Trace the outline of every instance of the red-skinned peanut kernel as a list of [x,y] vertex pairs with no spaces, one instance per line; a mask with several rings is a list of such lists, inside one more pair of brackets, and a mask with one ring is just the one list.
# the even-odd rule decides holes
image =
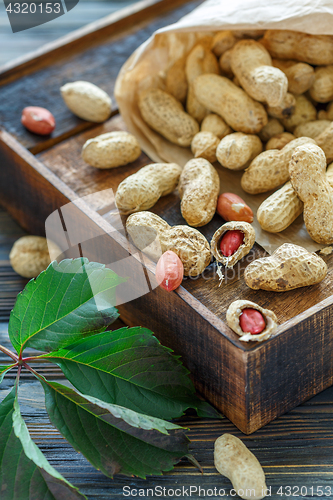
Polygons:
[[55,128],[56,123],[54,118],[51,112],[44,108],[34,106],[30,106],[23,109],[22,113],[21,122],[29,131],[39,135],[49,135]]
[[233,193],[223,193],[218,197],[217,208],[217,213],[226,221],[244,221],[249,223],[253,223],[253,212],[249,206],[237,195]]
[[264,318],[262,314],[257,310],[249,308],[245,308],[247,309],[243,309],[242,313],[239,318],[240,327],[244,332],[253,334],[251,335],[260,334],[266,327],[266,323]]
[[220,250],[223,256],[228,257],[234,254],[243,243],[244,241],[244,233],[239,230],[230,230],[225,233],[222,237],[220,244]]
[[183,264],[177,254],[172,251],[167,251],[163,253],[158,262],[156,267],[156,271],[155,275],[159,285],[167,291],[171,291],[176,289],[181,283],[183,279],[184,271]]

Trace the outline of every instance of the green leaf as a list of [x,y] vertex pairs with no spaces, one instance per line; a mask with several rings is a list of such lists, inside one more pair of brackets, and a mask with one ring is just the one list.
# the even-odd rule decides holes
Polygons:
[[111,270],[101,264],[89,262],[86,258],[72,260],[67,258],[60,263],[54,262],[34,280],[30,281],[18,297],[9,321],[9,336],[13,346],[18,352],[28,346],[41,350],[52,351],[86,336],[102,331],[118,317],[117,311],[113,306],[115,302],[115,286],[127,280],[118,276]]
[[172,469],[174,464],[187,454],[189,441],[182,428],[177,425],[134,412],[128,409],[115,405],[111,405],[92,397],[80,395],[70,388],[45,380],[40,377],[45,393],[46,407],[51,421],[76,450],[82,453],[91,463],[95,468],[99,469],[106,475],[110,477],[117,473],[145,478],[147,474],[159,474]]
[[31,439],[27,428],[21,416],[17,399],[15,395],[15,387],[0,404],[0,494],[1,500],[64,500],[80,500],[87,499],[52,467],[39,449]]
[[139,327],[124,328],[111,332],[105,332],[80,340],[76,343],[42,357],[54,362],[59,366],[70,381],[81,393],[95,397],[109,403],[126,407],[132,410],[168,420],[182,415],[187,408],[195,408],[200,416],[219,418],[219,414],[207,403],[202,401],[194,395],[195,390],[186,370],[177,357],[172,355],[171,350],[161,345],[150,330]]
[[15,364],[11,364],[13,365],[0,366],[0,385],[3,380],[6,373],[15,366]]

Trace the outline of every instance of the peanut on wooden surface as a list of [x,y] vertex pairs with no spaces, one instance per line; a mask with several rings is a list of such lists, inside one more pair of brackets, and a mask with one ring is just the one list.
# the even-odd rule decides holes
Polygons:
[[272,59],[273,65],[283,71],[286,75],[288,79],[288,91],[293,94],[297,95],[302,94],[309,90],[313,84],[315,80],[315,74],[314,69],[311,65],[301,62],[289,60]]
[[[211,241],[211,251],[216,260],[226,266],[231,268],[246,255],[250,252],[255,242],[255,230],[249,223],[242,221],[231,221],[221,226],[214,234]],[[243,237],[239,238],[239,237],[241,232]],[[221,242],[222,244],[222,251],[221,248]]]
[[298,125],[295,129],[294,132],[295,137],[310,137],[315,139],[331,125],[332,121],[328,120],[316,120],[312,121]]
[[186,76],[185,69],[186,60],[187,56],[185,55],[175,61],[173,65],[168,69],[166,76],[166,91],[174,97],[179,101],[184,104],[186,100],[188,89],[188,84]]
[[33,106],[30,106],[23,109],[21,119],[21,123],[31,132],[40,135],[49,135],[55,128],[56,124],[55,119],[51,112],[45,108]]
[[217,208],[217,212],[226,222],[233,221],[242,221],[250,223],[254,222],[253,221],[253,213],[250,207],[246,204],[242,198],[237,195],[233,193],[223,193],[218,197]]
[[287,92],[288,86],[288,80],[286,76],[280,69],[273,67],[271,57],[268,51],[259,43],[254,40],[241,40],[233,47],[231,55],[231,67],[234,74],[238,79],[242,88],[254,99],[257,101],[265,103],[271,106],[277,106],[281,104]]
[[282,123],[287,131],[293,132],[298,125],[311,121],[316,120],[317,116],[317,111],[314,105],[304,95],[296,96],[296,104],[294,110],[290,115],[282,119]]
[[181,167],[174,163],[157,163],[148,165],[142,168],[134,174],[126,178],[119,184],[115,197],[116,206],[120,212],[126,215],[151,208],[158,200],[161,197],[169,194],[176,189],[181,172]]
[[207,160],[213,164],[216,160],[216,149],[220,142],[219,138],[211,132],[206,131],[202,131],[197,133],[193,139],[191,145],[191,150],[195,158],[203,158]]
[[256,157],[245,171],[242,177],[241,182],[242,188],[247,192],[251,194],[256,194],[266,192],[279,186],[289,180],[289,163],[295,149],[300,145],[310,143],[315,144],[315,142],[312,138],[301,137],[290,142],[280,150],[271,150],[265,151]]
[[257,135],[251,134],[245,134],[241,132],[235,132],[224,137],[219,143],[216,152],[217,159],[221,165],[231,170],[242,170],[246,168],[254,158],[262,152],[263,147],[261,141]]
[[270,117],[275,118],[281,120],[287,117],[289,117],[294,113],[296,105],[296,99],[294,95],[288,92],[287,92],[284,97],[280,105],[274,106],[267,106],[267,112]]
[[206,108],[222,117],[232,129],[246,133],[254,134],[260,131],[267,122],[267,115],[263,105],[255,101],[242,90],[232,83],[228,78],[213,74],[204,74],[196,78],[193,82],[193,87],[197,98]]
[[280,150],[284,148],[285,145],[289,143],[296,138],[295,135],[292,134],[288,132],[284,132],[282,133],[277,135],[270,138],[268,142],[266,144],[265,149],[268,150],[276,149]]
[[75,81],[77,82],[68,83],[61,87],[61,94],[67,106],[75,115],[84,120],[98,123],[107,120],[111,113],[112,102],[108,94],[97,86],[89,82],[83,81]]
[[140,156],[141,152],[140,146],[135,136],[125,131],[115,131],[100,135],[94,138],[87,140],[82,149],[82,157],[85,162],[96,168],[104,169],[113,168],[125,165],[134,161]]
[[[262,308],[262,307],[255,303],[247,300],[236,300],[230,304],[226,314],[227,323],[230,328],[241,337],[240,341],[256,341],[260,342],[267,339],[276,333],[277,327],[277,319],[275,313],[270,310]],[[257,315],[251,314],[248,310],[257,312]]]
[[161,287],[168,291],[173,291],[179,287],[183,279],[184,272],[184,268],[183,264],[178,256],[175,252],[169,250],[164,252],[158,261],[156,268],[155,276],[157,281]]
[[246,500],[259,500],[263,498],[267,489],[263,470],[258,460],[240,439],[230,434],[224,434],[215,441],[214,452],[214,464],[219,473],[226,477],[231,481],[233,488],[240,497]]
[[204,105],[199,102],[196,96],[192,85],[195,78],[206,73],[219,74],[220,72],[218,62],[215,55],[206,47],[202,44],[197,44],[192,50],[188,56],[186,62],[185,71],[189,87],[187,96],[186,109],[188,113],[200,123],[209,112]]
[[210,264],[211,258],[211,254],[209,245],[205,237],[197,230],[189,226],[181,225],[171,227],[168,223],[153,213],[147,211],[145,212],[138,212],[129,216],[126,222],[126,228],[134,245],[154,260],[158,261],[162,254],[168,250],[175,252],[183,263],[185,276],[196,276],[202,273],[205,268]]
[[56,244],[46,238],[38,236],[32,236],[23,236],[16,241],[11,249],[9,257],[11,265],[16,273],[26,278],[34,278],[47,268],[49,264],[59,256],[62,252]]
[[315,79],[313,84],[310,90],[310,94],[312,99],[317,102],[323,103],[327,103],[333,99],[333,65],[328,66],[317,67],[315,70]]
[[215,114],[209,113],[203,120],[201,124],[201,131],[206,131],[210,132],[216,136],[220,139],[233,132],[232,130],[221,117]]
[[283,126],[278,119],[274,118],[269,118],[267,124],[263,127],[259,133],[259,135],[260,139],[264,142],[266,142],[274,136],[275,136],[284,132],[284,128]]
[[333,37],[326,35],[312,35],[294,31],[278,30],[267,30],[261,42],[269,52],[272,57],[280,59],[291,59],[308,63],[312,65],[326,65],[333,64]]
[[202,158],[197,158],[186,163],[181,174],[179,182],[178,189],[181,200],[181,211],[182,215],[188,224],[195,227],[199,227],[208,223],[213,217],[215,213],[220,186],[220,179],[217,172],[210,162]]
[[256,290],[260,289],[278,292],[282,292],[319,283],[326,277],[327,271],[327,266],[323,259],[314,253],[311,253],[302,247],[292,244],[286,243],[281,246],[269,257],[257,259],[248,265],[244,274],[244,278],[247,285],[251,288]]
[[321,148],[313,143],[304,145],[296,148],[292,156],[289,167],[290,173],[290,180],[298,196],[304,202],[304,222],[308,232],[312,239],[316,242],[329,245],[333,243],[333,189],[328,180],[325,172],[326,160],[325,154]]
[[182,104],[170,94],[159,89],[150,89],[140,93],[138,105],[143,119],[149,126],[171,142],[183,147],[190,146],[192,140],[195,134],[199,132],[199,126],[197,122],[194,118],[184,111]]

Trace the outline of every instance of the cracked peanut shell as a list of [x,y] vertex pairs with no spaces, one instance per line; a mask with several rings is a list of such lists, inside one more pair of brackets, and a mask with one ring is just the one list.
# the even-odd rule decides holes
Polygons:
[[[242,221],[230,221],[220,227],[214,234],[211,241],[211,251],[216,260],[221,263],[226,267],[232,268],[236,263],[249,253],[253,246],[255,242],[255,231],[252,225],[246,222]],[[241,230],[244,234],[244,239],[243,244],[239,246],[239,247],[233,255],[227,257],[222,254],[220,250],[220,243],[223,236],[226,232],[232,230]]]
[[[274,312],[270,310],[262,308],[262,307],[255,303],[247,300],[236,300],[230,304],[226,314],[227,324],[236,334],[240,336],[240,341],[256,341],[261,342],[267,339],[276,333],[277,327],[277,318]],[[244,332],[241,327],[239,320],[243,310],[247,308],[258,310],[264,317],[266,324],[265,329],[259,334],[252,334],[248,332]]]

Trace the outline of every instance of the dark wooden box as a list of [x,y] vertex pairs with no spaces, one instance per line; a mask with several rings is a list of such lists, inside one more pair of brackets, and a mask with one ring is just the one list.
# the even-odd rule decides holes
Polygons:
[[[24,58],[13,66],[8,65],[0,70],[0,200],[3,205],[25,229],[34,234],[44,234],[46,217],[65,204],[73,202],[78,237],[91,235],[82,247],[90,259],[108,263],[126,259],[133,250],[123,233],[115,230],[110,219],[109,201],[105,195],[94,199],[87,196],[111,188],[115,191],[120,181],[151,161],[143,153],[135,163],[109,171],[100,171],[86,165],[80,158],[81,148],[87,139],[108,131],[126,128],[117,110],[104,125],[89,124],[72,115],[61,100],[59,87],[68,81],[87,80],[100,86],[112,96],[116,77],[121,66],[139,44],[159,27],[174,22],[198,5],[201,1],[162,0],[157,2],[146,1],[108,17],[54,43],[30,57]],[[158,287],[141,297],[119,306],[121,317],[128,325],[143,325],[152,329],[161,342],[181,354],[199,391],[237,426],[244,433],[250,434],[278,416],[333,384],[333,284],[332,271],[333,255],[325,258],[331,270],[322,284],[281,294],[248,289],[242,278],[246,259],[227,272],[227,283],[220,287],[214,264],[210,265],[202,276],[195,280],[186,279],[177,291],[168,293]],[[280,325],[276,336],[259,345],[244,345],[225,323],[225,313],[230,303],[239,298],[251,300],[275,311]],[[47,107],[56,116],[57,130],[50,138],[42,138],[29,133],[20,124],[21,111],[27,104]],[[142,276],[154,286],[154,264],[137,252],[123,265],[122,274],[131,277]],[[173,193],[159,201],[152,210],[172,224],[185,223],[180,214],[178,194]],[[217,216],[201,230],[208,240],[223,221]],[[249,259],[267,254],[256,244]],[[76,245],[73,255],[79,255],[82,248]]]

